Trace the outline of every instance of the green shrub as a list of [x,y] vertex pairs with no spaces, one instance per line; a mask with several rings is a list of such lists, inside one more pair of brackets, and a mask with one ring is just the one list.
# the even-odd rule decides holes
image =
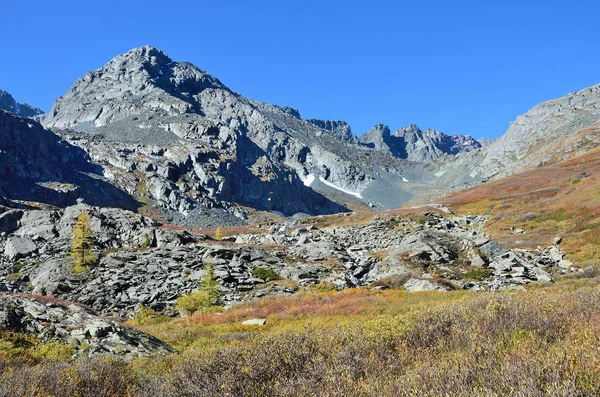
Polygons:
[[252,273],[253,276],[261,279],[265,281],[271,281],[278,280],[281,278],[278,273],[274,270],[269,268],[258,267],[253,270]]
[[133,319],[133,323],[137,325],[142,325],[152,323],[155,318],[158,314],[152,309],[148,307],[141,305],[139,309],[136,312]]
[[148,233],[144,233],[142,241],[140,247],[146,249],[144,248],[149,248],[151,244],[151,241],[149,236]]
[[473,268],[469,270],[464,274],[464,278],[467,280],[476,281],[481,281],[490,277],[494,275],[494,271],[493,269],[485,268]]

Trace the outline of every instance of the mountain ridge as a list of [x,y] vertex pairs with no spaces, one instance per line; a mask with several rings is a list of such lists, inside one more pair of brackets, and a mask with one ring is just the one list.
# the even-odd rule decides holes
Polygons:
[[[219,79],[189,63],[174,61],[161,51],[151,46],[143,46],[112,58],[108,63],[78,79],[67,93],[57,99],[51,111],[43,117],[42,124],[73,144],[84,149],[113,185],[162,212],[171,222],[193,225],[216,224],[220,221],[247,222],[253,211],[274,211],[289,215],[300,212],[322,214],[369,206],[376,208],[394,208],[415,200],[426,200],[551,161],[566,147],[570,148],[563,157],[594,147],[595,143],[578,132],[600,118],[596,107],[600,94],[593,87],[538,105],[515,121],[504,136],[490,142],[480,142],[467,135],[447,135],[435,130],[409,125],[391,133],[390,128],[380,123],[358,139],[345,121],[302,119],[299,111],[290,107],[269,104],[245,97],[227,88]],[[545,139],[547,131],[554,139]]]

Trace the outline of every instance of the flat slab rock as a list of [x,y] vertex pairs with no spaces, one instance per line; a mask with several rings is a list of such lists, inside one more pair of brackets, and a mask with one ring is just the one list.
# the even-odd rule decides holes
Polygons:
[[251,325],[262,326],[266,324],[267,320],[265,319],[250,319],[243,322],[242,325]]

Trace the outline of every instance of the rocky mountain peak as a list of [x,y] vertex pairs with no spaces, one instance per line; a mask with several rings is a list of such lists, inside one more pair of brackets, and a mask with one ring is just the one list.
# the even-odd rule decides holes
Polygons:
[[118,55],[108,62],[105,68],[111,69],[132,70],[141,67],[150,72],[156,72],[163,66],[172,62],[172,60],[164,53],[160,50],[151,46],[142,46],[144,47],[135,48],[123,54]]
[[408,159],[416,161],[431,161],[436,160],[447,155],[453,155],[477,149],[482,146],[479,142],[468,135],[447,135],[437,130],[431,129],[422,130],[414,124],[411,124],[406,127],[399,129],[393,136],[402,140],[402,143],[406,149]]
[[405,159],[421,162],[434,161],[448,155],[452,155],[477,149],[481,147],[480,143],[468,135],[447,135],[439,131],[432,129],[421,130],[417,125],[411,124],[403,128],[398,129],[392,136],[388,127],[382,124],[378,124],[360,138],[360,142],[364,145],[391,155]]
[[390,135],[391,132],[390,127],[382,123],[379,123],[375,125],[359,138],[360,142],[368,146],[376,142],[383,140]]
[[115,57],[102,67],[87,73],[84,77],[77,80],[68,92],[57,100],[44,123],[50,128],[87,130],[91,127],[100,127],[115,121],[150,111],[160,111],[169,116],[185,114],[199,111],[199,106],[194,97],[204,90],[210,88],[227,89],[220,81],[206,72],[187,62],[175,62],[160,50],[150,46],[136,48]]
[[0,110],[5,110],[19,116],[28,117],[33,117],[38,116],[44,113],[41,109],[32,106],[25,103],[19,103],[13,98],[11,94],[3,90],[0,90]]
[[418,126],[415,124],[410,124],[405,127],[397,130],[394,135],[397,136],[401,137],[407,135],[417,135],[422,133]]
[[403,148],[399,144],[398,140],[391,136],[391,131],[389,126],[388,126],[381,123],[377,124],[359,138],[359,142],[363,145],[382,152],[388,155],[391,155],[396,157],[405,158],[406,154]]

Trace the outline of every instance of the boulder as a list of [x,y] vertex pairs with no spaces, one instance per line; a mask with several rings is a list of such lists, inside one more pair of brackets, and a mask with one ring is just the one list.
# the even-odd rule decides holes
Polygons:
[[266,324],[267,320],[265,319],[250,319],[243,322],[242,321],[242,325],[246,325],[263,326]]
[[103,355],[107,354],[121,356],[128,360],[136,357],[155,354],[169,354],[175,352],[169,345],[150,335],[143,332],[127,328],[120,324],[100,317],[80,306],[54,299],[18,296],[7,294],[0,294],[0,330],[8,330],[37,336],[44,342],[59,341],[72,346],[79,355]]
[[37,250],[36,244],[31,240],[27,238],[12,236],[7,242],[5,246],[4,253],[8,258],[12,260],[16,260],[28,257],[35,253]]

